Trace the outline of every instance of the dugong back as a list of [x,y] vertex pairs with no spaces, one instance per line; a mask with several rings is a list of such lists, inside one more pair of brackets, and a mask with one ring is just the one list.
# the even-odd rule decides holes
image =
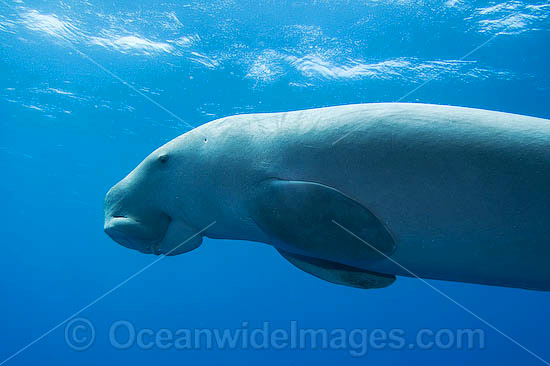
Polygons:
[[322,184],[342,192],[375,213],[395,238],[396,248],[390,259],[369,263],[348,257],[345,264],[387,274],[412,275],[402,267],[421,277],[538,289],[550,289],[550,188],[550,122],[543,119],[468,108],[415,104],[390,103],[344,106],[276,114],[240,116],[244,124],[250,124],[256,143],[256,156],[260,156],[267,176],[285,180],[307,181]]

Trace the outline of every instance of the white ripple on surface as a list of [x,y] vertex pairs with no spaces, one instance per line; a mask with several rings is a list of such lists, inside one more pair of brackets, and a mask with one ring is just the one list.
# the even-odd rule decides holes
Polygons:
[[14,34],[16,32],[14,31],[15,23],[12,21],[14,20],[9,19],[2,15],[0,15],[0,30],[1,32],[12,33]]
[[[175,52],[175,47],[168,42],[161,42],[152,40],[137,34],[129,34],[122,29],[116,31],[102,30],[98,36],[93,36],[79,29],[74,23],[67,19],[62,19],[54,14],[45,14],[33,9],[23,9],[20,15],[20,23],[26,28],[32,31],[38,32],[51,38],[64,40],[76,43],[85,43],[90,45],[99,46],[112,50],[127,54],[135,54],[152,55],[164,53],[171,54]],[[183,45],[186,41],[189,45],[198,40],[198,36],[190,36],[188,39],[180,38],[174,42],[177,45]],[[10,24],[6,22],[0,22],[0,30],[3,30]],[[176,15],[171,15],[172,20]],[[109,20],[116,21],[111,18]]]
[[81,35],[81,33],[77,26],[73,24],[68,20],[62,20],[54,14],[43,14],[35,10],[29,10],[23,12],[21,15],[22,23],[27,29],[45,34],[55,38],[69,40],[69,41],[78,39]]
[[191,34],[193,35],[185,35],[173,40],[167,40],[167,42],[174,44],[179,47],[188,48],[196,44],[200,41],[200,37],[196,34]]
[[56,94],[67,96],[73,96],[75,95],[71,92],[55,88],[49,87],[47,90]]
[[212,58],[200,53],[196,52],[191,52],[190,56],[187,58],[192,62],[200,64],[210,69],[214,69],[218,67],[220,64],[216,59]]
[[255,57],[249,56],[250,60],[246,77],[260,83],[267,84],[275,81],[284,75],[288,69],[297,71],[308,80],[358,80],[362,79],[381,80],[405,80],[415,82],[431,79],[456,78],[467,79],[477,79],[491,76],[499,78],[510,78],[511,74],[503,71],[497,72],[477,66],[476,61],[444,60],[420,60],[413,58],[396,58],[373,62],[368,62],[360,59],[348,58],[341,60],[331,56],[317,53],[300,56],[285,54],[272,50],[266,50]]
[[107,37],[90,37],[89,40],[90,44],[112,49],[124,53],[135,52],[150,55],[157,53],[171,53],[175,50],[173,46],[164,42],[156,42],[148,39],[133,35],[129,36],[119,36],[114,35]]
[[487,7],[475,9],[473,16],[467,19],[476,19],[480,32],[496,33],[503,34],[519,34],[528,31],[537,30],[540,24],[550,16],[550,4],[547,0],[541,3],[526,3],[519,1],[508,1]]
[[357,60],[349,59],[342,63],[337,63],[333,61],[325,59],[319,55],[308,55],[303,57],[287,56],[287,61],[305,76],[312,78],[314,77],[328,79],[358,79],[364,77],[379,79],[387,79],[401,75],[399,71],[410,66],[410,62],[403,59],[397,59],[389,60],[368,64]]

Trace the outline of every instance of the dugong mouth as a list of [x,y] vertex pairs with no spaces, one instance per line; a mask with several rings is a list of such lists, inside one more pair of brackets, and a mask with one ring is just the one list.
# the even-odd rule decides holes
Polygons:
[[104,230],[107,235],[116,242],[130,249],[134,249],[146,254],[161,254],[158,247],[159,242],[162,240],[166,229],[165,229],[160,233],[151,227],[132,218],[124,216],[111,216],[105,220]]

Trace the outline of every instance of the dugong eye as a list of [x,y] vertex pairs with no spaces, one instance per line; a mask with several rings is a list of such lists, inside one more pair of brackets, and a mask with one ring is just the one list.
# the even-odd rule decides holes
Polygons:
[[158,157],[158,161],[162,164],[166,163],[168,160],[168,155],[164,154],[163,154]]

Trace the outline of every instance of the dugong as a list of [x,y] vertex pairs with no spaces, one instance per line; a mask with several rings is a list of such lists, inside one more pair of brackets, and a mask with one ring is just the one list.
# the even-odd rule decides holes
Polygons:
[[398,276],[405,276],[550,291],[550,120],[463,107],[400,103],[349,105],[280,113],[235,115],[209,122],[174,139],[153,152],[106,194],[104,231],[119,244],[145,253],[172,255],[181,254],[200,246],[203,237],[244,240],[271,245],[294,266],[326,281],[361,288],[380,288],[392,284]]

